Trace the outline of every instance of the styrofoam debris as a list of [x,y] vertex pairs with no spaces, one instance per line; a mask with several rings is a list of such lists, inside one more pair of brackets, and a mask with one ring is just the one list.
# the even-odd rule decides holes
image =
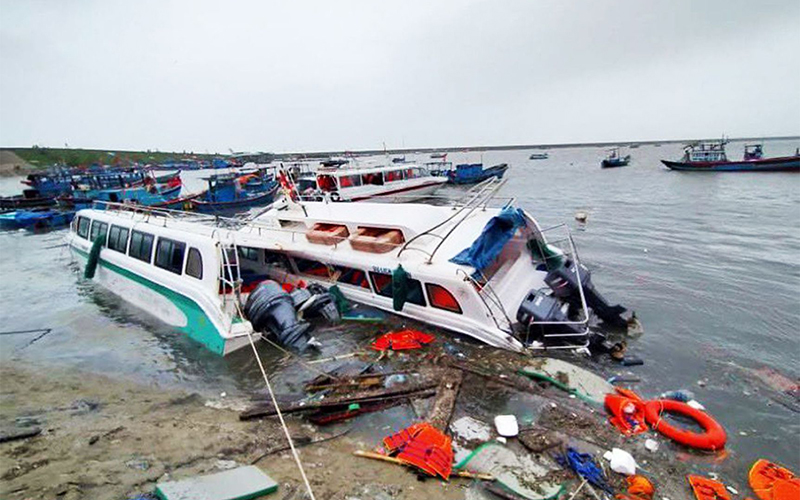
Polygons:
[[518,435],[519,431],[519,426],[516,417],[513,415],[499,415],[495,417],[494,422],[499,435],[505,437],[513,437]]
[[691,407],[697,410],[701,411],[705,411],[705,408],[702,404],[695,400],[688,400],[686,404]]
[[632,475],[636,473],[637,464],[633,457],[627,452],[618,448],[614,448],[610,451],[606,452],[603,456],[605,459],[609,460],[611,469],[615,472],[626,475]]
[[658,450],[659,444],[658,442],[652,439],[646,439],[645,444],[645,448],[649,451],[654,452]]

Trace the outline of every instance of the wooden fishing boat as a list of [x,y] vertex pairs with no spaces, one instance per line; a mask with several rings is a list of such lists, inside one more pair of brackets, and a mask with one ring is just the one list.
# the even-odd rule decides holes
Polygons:
[[189,201],[191,209],[202,213],[215,214],[229,214],[244,211],[255,206],[265,206],[273,202],[279,187],[278,182],[270,181],[262,188],[255,190],[249,190],[243,187],[235,176],[212,176],[206,179],[208,183],[208,189],[199,196]]
[[609,150],[609,154],[602,160],[601,164],[601,168],[611,168],[627,166],[629,163],[632,155],[628,155],[622,156],[620,153],[619,148],[613,148]]
[[548,159],[550,155],[546,152],[542,153],[532,153],[529,157],[530,160],[541,160]]
[[34,189],[25,189],[21,195],[8,196],[0,197],[0,210],[11,210],[52,206],[56,205],[56,196],[42,196],[38,190]]
[[68,225],[74,217],[76,212],[72,210],[32,209],[34,210],[21,210],[0,214],[0,228],[5,230],[22,229],[22,228],[39,230],[44,229],[50,229]]
[[501,179],[509,167],[507,163],[502,163],[485,169],[481,162],[476,164],[464,164],[456,165],[455,169],[450,170],[447,174],[448,182],[452,184],[462,185],[467,184],[475,184],[486,180],[493,177]]
[[763,146],[759,144],[745,146],[745,153],[743,159],[739,161],[732,161],[727,158],[725,147],[727,141],[723,140],[715,142],[702,142],[688,145],[684,147],[684,155],[681,161],[662,160],[663,165],[672,170],[703,172],[774,172],[778,171],[787,172],[800,172],[800,151],[792,156],[763,158]]

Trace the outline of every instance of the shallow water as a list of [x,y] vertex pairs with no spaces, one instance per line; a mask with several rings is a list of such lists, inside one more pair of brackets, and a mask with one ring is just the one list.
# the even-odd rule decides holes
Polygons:
[[[644,359],[645,365],[624,370],[603,358],[596,367],[603,375],[630,372],[643,380],[637,387],[642,395],[650,398],[668,389],[689,388],[728,431],[731,454],[721,467],[742,480],[749,463],[762,456],[799,468],[800,419],[756,379],[748,369],[774,367],[796,380],[800,372],[796,361],[800,352],[797,298],[800,291],[800,175],[783,173],[680,173],[661,168],[658,159],[680,157],[679,144],[634,148],[630,167],[601,171],[602,147],[552,149],[548,160],[528,161],[530,150],[451,154],[447,160],[511,164],[501,195],[514,196],[544,227],[566,222],[571,226],[582,260],[592,269],[594,282],[605,296],[635,310],[645,326],[645,335],[630,342],[629,352]],[[43,368],[53,364],[187,388],[204,394],[253,392],[261,388],[260,375],[249,349],[221,359],[122,302],[108,292],[82,280],[63,243],[64,230],[40,235],[22,231],[0,233],[0,272],[4,285],[0,290],[0,322],[4,331],[51,327],[54,331],[31,344],[31,335],[0,335],[0,360],[16,359]],[[309,372],[266,344],[259,348],[282,392],[297,391]],[[325,345],[322,356],[352,351],[369,339],[373,328],[345,326],[316,331]],[[765,148],[770,156],[790,154],[798,144],[794,141],[768,141]],[[363,421],[383,425],[408,411],[396,408],[382,416],[370,415]],[[18,179],[0,179],[0,194],[18,191]],[[185,181],[191,190],[201,187],[200,174],[192,172]],[[590,214],[583,227],[572,219],[578,209]],[[743,144],[734,142],[727,147],[732,157],[739,156]],[[525,398],[507,402],[513,409],[522,407]],[[443,193],[458,194],[458,188],[445,188]]]

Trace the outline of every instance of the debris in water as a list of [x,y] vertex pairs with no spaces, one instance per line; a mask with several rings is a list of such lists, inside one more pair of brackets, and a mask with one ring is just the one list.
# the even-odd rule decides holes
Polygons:
[[156,489],[156,495],[162,500],[241,500],[255,498],[276,492],[279,484],[255,466],[245,466],[216,473],[182,480],[159,483]]

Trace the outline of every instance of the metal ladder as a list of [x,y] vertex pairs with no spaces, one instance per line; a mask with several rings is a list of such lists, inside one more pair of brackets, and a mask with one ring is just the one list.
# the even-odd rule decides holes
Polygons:
[[[467,201],[459,207],[459,202],[454,203],[453,207],[454,213],[443,221],[409,239],[400,250],[398,254],[398,259],[405,250],[417,250],[429,256],[426,263],[430,264],[438,250],[444,242],[455,230],[461,223],[465,220],[477,209],[482,206],[485,209],[488,202],[503,185],[506,181],[493,177],[475,186],[466,193]],[[427,236],[438,238],[439,242],[430,253],[422,248],[411,246],[412,243]],[[443,228],[452,221],[455,221],[448,231],[442,235],[435,232],[439,229]],[[460,215],[460,219],[456,220]]]
[[[239,316],[242,320],[241,313],[241,288],[242,282],[237,248],[234,242],[229,243],[225,243],[220,240],[216,229],[213,235],[217,237],[217,250],[219,254],[219,260],[221,267],[218,277],[219,283],[219,287],[221,291],[222,309],[229,314],[232,308],[234,317]],[[232,291],[229,295],[228,290]]]

